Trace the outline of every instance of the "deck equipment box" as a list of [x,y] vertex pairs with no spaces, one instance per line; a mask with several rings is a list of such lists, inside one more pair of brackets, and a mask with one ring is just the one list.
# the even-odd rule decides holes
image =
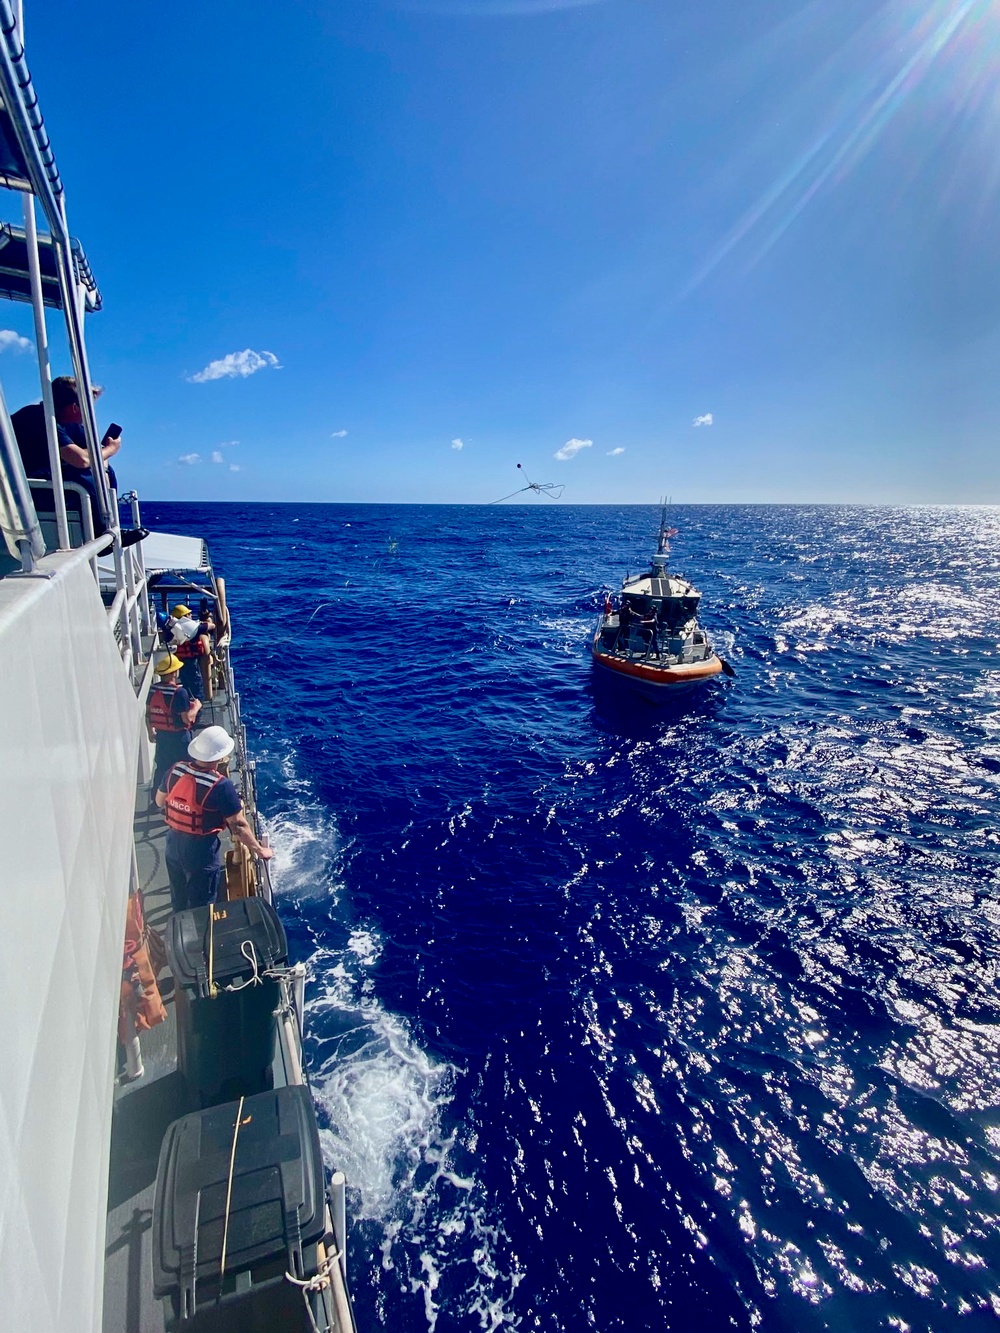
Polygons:
[[[275,1333],[305,1333],[312,1328],[301,1288],[286,1280],[286,1272],[305,1280],[317,1273],[325,1229],[325,1181],[317,1126],[308,1088],[297,1084],[197,1112],[171,1123],[161,1146],[156,1182],[152,1240],[154,1295],[169,1302],[168,1328],[182,1333]],[[314,1318],[322,1313],[318,1296],[313,1298]]]
[[176,985],[178,1066],[197,1104],[205,1107],[270,1088],[276,1012],[281,999],[279,983],[263,973],[288,961],[285,931],[272,906],[262,898],[252,897],[179,912],[172,917],[166,951]]

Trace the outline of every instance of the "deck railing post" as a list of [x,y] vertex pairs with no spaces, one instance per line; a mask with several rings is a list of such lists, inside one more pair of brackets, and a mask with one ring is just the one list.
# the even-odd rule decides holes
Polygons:
[[341,1171],[335,1171],[332,1176],[330,1193],[332,1218],[336,1245],[339,1253],[340,1265],[345,1284],[347,1280],[347,1264],[346,1247],[347,1235],[346,1212],[346,1175]]
[[71,356],[77,383],[77,393],[100,515],[109,531],[117,531],[119,527],[117,508],[113,506],[98,435],[91,379],[85,344],[80,298],[80,285],[77,281],[68,240],[53,235],[53,246]]
[[65,497],[61,482],[62,473],[49,361],[46,320],[43,296],[34,202],[33,196],[26,194],[23,198],[23,215],[31,291],[37,358],[54,502],[59,550],[70,549],[68,522]]
[[24,470],[23,463],[3,394],[0,388],[0,525],[10,553],[18,555],[22,562],[22,572],[29,573],[33,570],[35,560],[45,555],[46,547],[39,525],[33,499]]
[[127,595],[126,602],[127,621],[133,659],[137,664],[142,658],[142,649],[138,605],[139,586],[137,582],[132,548],[123,551],[123,559]]
[[[142,543],[140,542],[132,547],[138,573],[137,581],[142,593],[140,605],[140,620],[143,633],[148,635],[153,633],[153,627],[146,581]],[[126,497],[130,504],[131,516],[133,528],[137,529],[141,527],[141,520],[139,498],[137,493],[134,489]]]

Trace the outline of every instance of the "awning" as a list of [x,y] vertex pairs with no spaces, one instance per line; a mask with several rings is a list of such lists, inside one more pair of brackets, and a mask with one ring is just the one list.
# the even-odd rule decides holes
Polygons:
[[211,569],[207,545],[199,538],[163,533],[151,532],[142,543],[143,562],[147,574],[171,571],[209,573]]
[[[166,533],[151,532],[141,543],[144,566],[147,576],[174,571],[181,573],[208,575],[211,571],[207,545],[202,539]],[[99,558],[98,564],[102,585],[109,579],[114,580],[114,559],[110,555]]]
[[[0,226],[0,298],[31,303],[31,293],[25,230],[3,222]],[[56,309],[62,309],[62,302],[57,275],[56,258],[51,236],[43,233],[38,235],[39,258],[44,305]],[[74,239],[71,243],[71,254],[76,278],[85,287],[87,310],[92,313],[101,309],[102,300],[87,259],[78,241]],[[2,140],[2,116],[0,116],[0,140]],[[0,158],[3,150],[0,141]]]

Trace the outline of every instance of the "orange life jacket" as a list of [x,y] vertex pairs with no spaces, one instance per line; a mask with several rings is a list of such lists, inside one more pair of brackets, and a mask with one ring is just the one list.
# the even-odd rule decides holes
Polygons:
[[225,818],[216,811],[205,811],[205,803],[210,793],[225,778],[219,773],[199,769],[184,762],[174,764],[166,779],[166,795],[165,816],[168,827],[175,831],[194,836],[208,836],[220,833],[225,826]]
[[151,690],[147,703],[146,715],[148,724],[157,732],[167,732],[176,733],[188,730],[187,725],[178,719],[172,707],[174,697],[180,686],[176,684],[158,684]]
[[206,655],[207,649],[200,633],[183,643],[176,645],[173,650],[176,656],[183,661],[192,660]]

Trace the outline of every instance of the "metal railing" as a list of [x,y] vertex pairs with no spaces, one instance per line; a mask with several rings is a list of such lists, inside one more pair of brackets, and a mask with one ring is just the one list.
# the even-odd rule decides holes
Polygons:
[[[82,545],[92,548],[91,569],[100,588],[100,570],[96,556],[107,553],[109,543],[114,543],[115,588],[107,613],[120,653],[135,687],[140,687],[147,661],[143,640],[152,633],[152,626],[146,577],[140,543],[122,549],[117,534],[107,533],[101,538],[95,538],[90,493],[78,483],[64,481],[61,486],[47,478],[28,478],[26,484],[35,522],[39,522],[39,513],[35,506],[35,493],[52,492],[56,529],[61,527],[66,539],[66,549],[72,549],[66,494],[75,496],[80,520]],[[135,526],[141,526],[138,495],[133,491],[128,496]],[[44,565],[35,565],[31,572],[39,576],[47,574]],[[5,470],[0,466],[0,477]]]

